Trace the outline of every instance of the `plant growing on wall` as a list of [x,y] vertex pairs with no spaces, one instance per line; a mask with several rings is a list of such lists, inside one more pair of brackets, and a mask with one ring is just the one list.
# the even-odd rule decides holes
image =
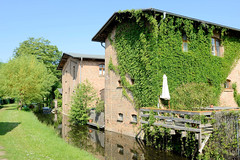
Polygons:
[[91,84],[87,80],[77,86],[74,93],[73,94],[72,99],[72,103],[70,113],[70,122],[74,124],[81,125],[86,125],[89,117],[87,111],[88,107],[90,107],[92,103],[96,100],[97,94],[96,96],[96,92]]
[[[162,78],[163,74],[167,74],[170,94],[174,92],[176,88],[183,84],[194,82],[195,83],[204,83],[210,85],[215,97],[215,105],[221,92],[221,87],[232,68],[233,64],[239,59],[240,51],[240,39],[239,33],[234,33],[234,35],[222,28],[193,21],[168,15],[163,20],[163,17],[153,12],[143,12],[139,10],[134,10],[130,11],[124,11],[116,17],[119,23],[116,28],[116,33],[114,39],[109,38],[116,51],[117,55],[118,66],[109,63],[109,68],[110,68],[120,75],[123,89],[131,91],[137,108],[152,106],[156,106],[158,102],[158,98],[161,92]],[[221,36],[221,43],[224,47],[224,57],[213,56],[211,53],[211,37],[213,36],[213,32],[218,32]],[[188,52],[182,52],[182,37],[184,33],[187,37],[188,41]],[[127,79],[127,75],[135,82],[131,85]]]

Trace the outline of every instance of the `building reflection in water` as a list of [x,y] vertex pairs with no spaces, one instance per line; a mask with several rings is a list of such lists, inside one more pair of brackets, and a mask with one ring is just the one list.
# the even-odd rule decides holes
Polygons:
[[67,116],[63,116],[62,123],[62,138],[69,143],[80,148],[88,151],[95,155],[95,157],[101,160],[152,160],[156,159],[171,160],[177,160],[175,159],[181,160],[186,159],[172,154],[171,153],[163,152],[153,148],[146,147],[141,140],[136,140],[135,138],[127,136],[112,132],[105,131],[105,132],[94,129],[87,126],[78,127],[70,126]]

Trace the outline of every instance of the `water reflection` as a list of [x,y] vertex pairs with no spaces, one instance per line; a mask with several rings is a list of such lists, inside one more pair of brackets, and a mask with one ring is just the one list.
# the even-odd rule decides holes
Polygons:
[[105,132],[94,129],[87,126],[78,127],[69,125],[68,118],[67,116],[63,116],[62,123],[62,138],[66,140],[69,143],[80,148],[88,151],[95,155],[97,159],[104,160],[152,160],[157,159],[157,160],[161,159],[168,160],[177,160],[175,159],[181,160],[186,159],[179,156],[157,150],[150,147],[146,147],[141,140],[136,140],[135,138],[119,134],[112,132],[105,131]]

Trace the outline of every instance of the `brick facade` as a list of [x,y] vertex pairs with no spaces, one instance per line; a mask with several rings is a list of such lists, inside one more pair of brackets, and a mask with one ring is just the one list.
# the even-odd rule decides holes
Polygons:
[[237,87],[237,92],[240,93],[240,60],[238,60],[233,68],[231,72],[226,79],[230,81],[230,87],[228,89],[224,89],[220,96],[220,106],[239,107],[238,106],[236,102],[235,102],[233,94],[233,90],[231,86],[234,83],[236,83]]
[[83,82],[87,79],[95,89],[99,97],[103,97],[105,85],[105,80],[104,75],[100,75],[99,72],[99,65],[105,64],[104,59],[99,60],[93,59],[89,59],[79,58],[69,57],[66,61],[62,69],[62,102],[63,114],[68,115],[70,108],[71,104],[71,100],[72,92],[73,94],[75,88],[78,84]]
[[[105,130],[116,132],[131,136],[135,136],[138,132],[139,125],[134,123],[132,123],[132,115],[138,115],[137,110],[135,110],[134,105],[122,95],[122,89],[118,82],[120,80],[120,76],[116,74],[111,70],[108,69],[108,67],[109,61],[111,56],[113,64],[113,65],[117,65],[117,56],[115,51],[113,47],[108,39],[106,39],[105,44],[106,47],[105,52],[106,73],[105,74]],[[119,115],[120,114],[124,115],[123,116],[123,120],[121,122]],[[115,31],[114,29],[111,36],[114,37]],[[131,97],[131,95],[129,92],[129,96]]]

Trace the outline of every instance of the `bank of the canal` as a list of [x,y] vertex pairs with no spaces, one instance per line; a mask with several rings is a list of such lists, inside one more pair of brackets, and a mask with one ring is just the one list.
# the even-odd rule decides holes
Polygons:
[[32,112],[20,111],[16,109],[17,105],[14,104],[10,105],[6,105],[0,108],[0,142],[7,154],[3,157],[9,160],[37,159],[41,159],[46,160],[46,159],[59,160],[88,160],[97,159],[92,155],[85,151],[68,144],[57,135],[53,127],[45,125],[38,121],[36,117]]

